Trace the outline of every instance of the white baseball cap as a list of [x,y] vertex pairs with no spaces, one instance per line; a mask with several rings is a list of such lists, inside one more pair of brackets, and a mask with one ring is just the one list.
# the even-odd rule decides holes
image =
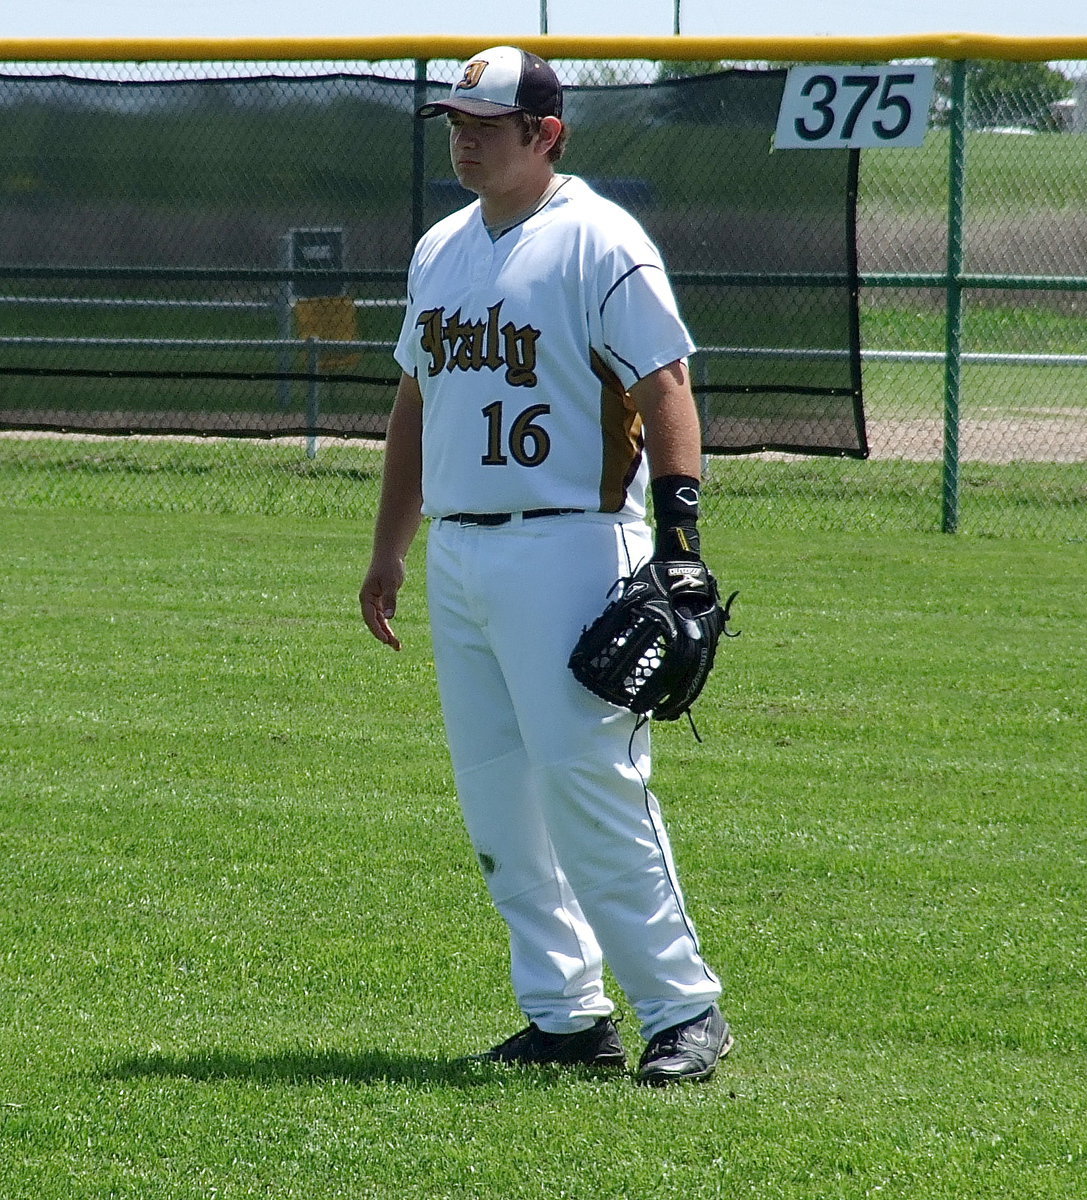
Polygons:
[[553,69],[538,56],[512,46],[500,46],[480,52],[464,64],[461,77],[453,86],[447,99],[422,105],[415,114],[424,119],[456,110],[479,117],[493,117],[519,111],[536,116],[562,116],[562,87]]

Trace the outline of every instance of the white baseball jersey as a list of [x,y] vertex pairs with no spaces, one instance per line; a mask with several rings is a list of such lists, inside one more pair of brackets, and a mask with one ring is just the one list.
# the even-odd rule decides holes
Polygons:
[[635,219],[576,178],[566,178],[542,208],[492,241],[477,201],[436,224],[418,243],[409,271],[407,311],[395,354],[401,369],[418,379],[423,399],[423,513],[435,517],[462,512],[514,512],[543,508],[571,508],[644,518],[647,475],[640,419],[627,390],[651,371],[687,356],[695,347],[680,317],[659,253]]

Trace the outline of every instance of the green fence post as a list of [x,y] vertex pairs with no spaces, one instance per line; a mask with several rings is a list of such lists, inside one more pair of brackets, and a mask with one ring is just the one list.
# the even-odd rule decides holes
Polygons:
[[[277,297],[276,302],[277,331],[280,342],[285,343],[291,340],[293,335],[292,306],[291,302],[292,282],[286,278],[277,283],[276,288]],[[277,381],[277,395],[280,412],[285,412],[289,410],[292,400],[292,383],[287,377],[291,369],[293,352],[289,346],[281,345],[278,351],[278,372],[281,377]],[[290,234],[283,234],[280,239],[279,264],[285,270],[290,270],[291,264]]]
[[320,383],[317,377],[320,367],[319,356],[320,340],[312,336],[307,339],[307,360],[308,372],[306,422],[307,426],[306,455],[308,459],[315,459],[318,452],[318,434],[317,429],[320,413]]
[[959,517],[959,434],[962,355],[964,235],[967,83],[967,61],[959,60],[952,62],[949,165],[948,231],[946,280],[946,321],[942,504],[942,532],[949,533],[957,532]]
[[[412,141],[412,245],[416,245],[424,232],[425,210],[425,134],[424,121],[413,118]],[[427,102],[427,74],[428,60],[417,59],[414,65],[414,89],[413,112]]]

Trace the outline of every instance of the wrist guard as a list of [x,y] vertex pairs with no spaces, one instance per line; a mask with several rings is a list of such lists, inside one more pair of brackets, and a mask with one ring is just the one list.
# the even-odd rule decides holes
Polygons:
[[699,513],[700,484],[698,479],[683,474],[658,477],[650,482],[656,531],[654,559],[661,561],[701,561],[700,540],[697,525]]

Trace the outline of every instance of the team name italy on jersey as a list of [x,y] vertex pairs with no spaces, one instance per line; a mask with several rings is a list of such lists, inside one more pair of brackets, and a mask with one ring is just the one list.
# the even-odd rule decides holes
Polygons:
[[504,380],[512,387],[536,387],[536,343],[541,331],[529,325],[518,327],[509,321],[501,323],[502,300],[488,309],[486,318],[474,321],[464,319],[459,308],[447,317],[443,307],[422,312],[415,323],[423,329],[419,344],[431,360],[426,374],[432,378],[444,370],[457,371],[504,370]]
[[658,252],[634,218],[574,178],[567,178],[542,209],[493,240],[483,223],[478,201],[438,223],[420,241],[409,269],[407,310],[395,354],[401,369],[417,378],[423,398],[423,508],[430,517],[457,512],[502,512],[557,507],[644,517],[647,476],[640,420],[628,390],[647,374],[689,354],[694,347],[679,314]]

